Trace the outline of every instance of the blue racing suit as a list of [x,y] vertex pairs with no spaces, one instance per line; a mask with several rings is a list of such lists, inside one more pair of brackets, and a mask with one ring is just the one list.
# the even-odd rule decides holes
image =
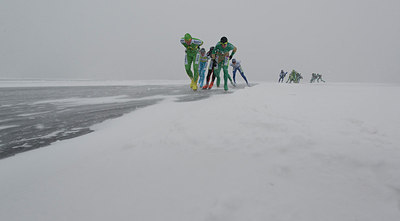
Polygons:
[[201,89],[203,86],[203,84],[205,76],[205,71],[206,71],[209,58],[209,57],[206,53],[203,57],[200,53],[199,73],[199,85]]
[[234,63],[229,64],[233,67],[233,80],[236,85],[236,79],[235,81],[236,76],[236,72],[239,71],[242,77],[246,82],[247,85],[249,85],[246,77],[244,74],[243,70],[241,66],[240,61],[237,61]]
[[283,82],[284,79],[287,73],[288,72],[284,72],[283,70],[281,70],[280,77],[278,81],[278,83],[281,82]]

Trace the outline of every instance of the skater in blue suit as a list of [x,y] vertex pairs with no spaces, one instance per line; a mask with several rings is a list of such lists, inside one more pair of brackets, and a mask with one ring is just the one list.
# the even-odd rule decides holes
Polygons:
[[206,54],[206,52],[204,48],[201,48],[200,53],[199,73],[199,87],[202,89],[205,76],[205,72],[207,68],[208,61],[210,57]]
[[287,73],[288,72],[284,72],[283,70],[281,70],[280,77],[278,81],[278,83],[282,82],[283,83],[285,77]]
[[240,61],[236,61],[236,59],[232,59],[232,61],[231,65],[233,68],[233,80],[235,85],[236,83],[236,79],[235,81],[236,76],[236,72],[239,71],[242,77],[246,82],[247,86],[250,86],[245,75],[244,74],[243,70],[241,66]]

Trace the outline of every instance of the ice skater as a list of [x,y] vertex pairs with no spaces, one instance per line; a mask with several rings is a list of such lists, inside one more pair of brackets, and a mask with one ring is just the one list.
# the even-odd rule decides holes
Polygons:
[[[210,62],[208,69],[208,73],[206,79],[206,83],[204,87],[201,89],[211,89],[213,85],[215,78],[213,71],[214,73],[214,68],[216,67],[216,63],[215,59],[211,59]],[[210,58],[211,58],[211,54],[214,49],[214,47],[210,47],[210,48],[206,55]],[[210,76],[212,79],[210,86],[209,84],[210,80]]]
[[310,80],[310,83],[314,83],[317,78],[317,74],[316,73],[312,73],[312,76]]
[[[224,75],[224,90],[226,91],[228,90],[228,86],[227,82],[230,77],[229,76],[228,69],[229,59],[230,61],[235,53],[236,53],[237,49],[233,44],[229,43],[227,38],[226,37],[222,37],[220,41],[216,45],[211,55],[213,59],[217,61],[217,65],[214,74],[216,76],[217,80],[217,87],[219,87],[220,83],[220,73],[221,69],[223,69]],[[228,52],[233,51],[230,53]]]
[[205,75],[205,72],[207,68],[208,61],[210,57],[206,54],[206,52],[204,48],[201,48],[200,51],[200,55],[199,72],[199,87],[202,88],[203,86],[204,79]]
[[320,74],[315,75],[317,76],[317,82],[319,83],[320,80],[325,83],[326,82],[322,79],[322,75]]
[[242,62],[235,60],[237,59],[232,59],[232,63],[230,64],[233,68],[233,81],[236,86],[236,79],[235,81],[236,76],[236,72],[239,71],[239,73],[240,73],[242,77],[245,81],[248,87],[249,86],[250,86],[242,68],[240,63]]
[[[183,38],[180,39],[181,44],[185,47],[185,69],[187,74],[191,81],[190,87],[193,91],[197,91],[197,87],[199,64],[199,47],[203,44],[202,40],[196,38],[192,38],[192,36],[188,33],[186,33]],[[191,71],[191,67],[193,63],[193,72]]]
[[288,72],[283,72],[285,71],[281,70],[280,77],[278,81],[278,83],[282,82],[283,84],[284,80],[284,79]]
[[286,83],[290,83],[294,82],[295,83],[299,83],[301,79],[303,79],[302,75],[300,75],[302,74],[294,70],[292,70],[292,72],[290,74]]

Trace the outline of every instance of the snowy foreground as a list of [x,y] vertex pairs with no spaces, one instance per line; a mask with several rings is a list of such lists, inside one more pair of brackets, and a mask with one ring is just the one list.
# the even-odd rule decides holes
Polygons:
[[12,157],[0,161],[0,220],[83,221],[121,220],[150,221],[223,221],[265,220],[282,221],[400,221],[400,106],[399,101],[400,85],[366,84],[293,84],[261,83],[253,87],[238,90],[231,94],[215,95],[208,99],[192,102],[174,102],[173,97],[161,103],[138,110],[117,119],[107,121],[95,127],[96,132]]

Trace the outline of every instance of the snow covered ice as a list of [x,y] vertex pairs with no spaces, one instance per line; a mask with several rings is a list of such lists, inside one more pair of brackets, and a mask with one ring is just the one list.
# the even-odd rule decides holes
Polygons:
[[174,97],[166,98],[160,103],[142,108],[116,119],[106,121],[93,127],[95,132],[72,139],[54,143],[49,146],[0,160],[0,220],[12,221],[17,220],[97,220],[196,220],[217,221],[222,220],[339,221],[389,221],[400,220],[400,124],[398,96],[400,92],[400,85],[341,83],[317,84],[282,84],[261,82],[253,87],[237,90],[233,93],[216,95],[206,99],[189,102],[176,102]]

